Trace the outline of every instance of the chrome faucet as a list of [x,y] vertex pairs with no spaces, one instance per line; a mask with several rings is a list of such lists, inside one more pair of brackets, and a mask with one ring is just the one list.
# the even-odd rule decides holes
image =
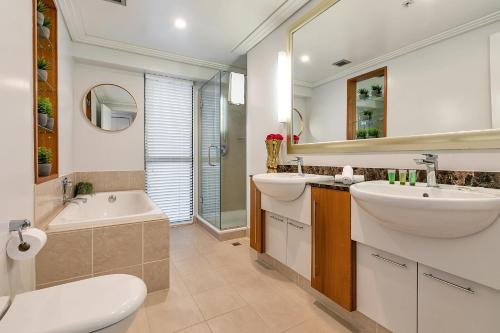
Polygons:
[[421,159],[414,159],[415,162],[419,165],[426,165],[427,185],[429,187],[440,187],[437,183],[438,163],[438,155],[434,154],[424,154],[425,158]]
[[72,185],[72,181],[66,177],[62,180],[63,190],[63,204],[72,203],[76,203],[80,202],[84,203],[88,202],[86,198],[72,198],[72,190],[73,186]]
[[303,176],[303,165],[304,167],[303,157],[296,157],[295,159],[288,161],[291,162],[296,162],[298,167],[298,175]]

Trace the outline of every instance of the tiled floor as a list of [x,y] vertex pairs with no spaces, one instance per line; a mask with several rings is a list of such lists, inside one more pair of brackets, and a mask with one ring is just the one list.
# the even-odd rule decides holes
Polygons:
[[247,333],[283,332],[346,333],[353,332],[316,306],[312,297],[276,271],[265,267],[251,259],[247,239],[239,239],[241,246],[231,246],[232,241],[219,242],[200,227],[195,225],[171,228],[171,288],[167,291],[157,292],[149,295],[128,333],[166,333],[170,332],[193,333]]

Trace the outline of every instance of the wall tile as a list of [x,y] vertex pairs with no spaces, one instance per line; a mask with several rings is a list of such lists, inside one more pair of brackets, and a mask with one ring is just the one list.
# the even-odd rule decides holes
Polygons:
[[35,185],[35,214],[34,223],[37,228],[44,229],[53,218],[64,208],[63,203],[63,193],[62,178],[67,177],[74,183],[75,179],[73,174],[68,174],[70,175],[63,176],[41,184]]
[[148,262],[161,260],[169,257],[169,224],[167,220],[160,220],[162,221],[144,222],[144,262]]
[[90,275],[85,275],[87,276],[82,276],[65,280],[52,282],[45,284],[38,285],[37,284],[36,289],[42,289],[51,287],[63,284],[77,281],[87,279],[93,277]]
[[114,274],[125,274],[132,275],[138,277],[142,279],[143,277],[143,264],[129,267],[118,268],[109,271],[101,272],[93,275],[96,276],[100,276]]
[[107,171],[85,172],[76,172],[76,182],[91,182],[94,186],[94,190],[97,192],[122,191],[127,190],[145,190],[145,176],[143,170],[136,170],[132,171]]
[[123,267],[138,265],[142,262],[142,223],[134,223],[125,225],[97,228],[94,229],[93,245],[94,251],[93,255],[94,273],[99,273]]
[[146,284],[149,293],[160,290],[169,288],[169,272],[170,268],[168,259],[164,260],[148,263],[144,263],[144,280]]
[[38,285],[56,281],[66,280],[72,278],[88,275],[92,274],[92,231],[89,229],[70,232],[48,233],[47,242],[45,246],[36,257],[36,284]]

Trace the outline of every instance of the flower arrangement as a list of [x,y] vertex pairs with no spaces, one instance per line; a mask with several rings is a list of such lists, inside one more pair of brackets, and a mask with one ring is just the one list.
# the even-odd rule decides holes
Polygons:
[[276,134],[271,134],[267,135],[265,141],[267,152],[267,165],[268,173],[276,173],[277,171],[278,162],[281,144],[283,140],[283,136],[278,133]]
[[298,144],[300,139],[301,138],[297,135],[293,135],[293,142],[294,144]]

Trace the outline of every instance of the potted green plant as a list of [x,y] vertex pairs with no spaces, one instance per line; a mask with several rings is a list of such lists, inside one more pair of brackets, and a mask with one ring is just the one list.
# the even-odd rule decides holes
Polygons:
[[75,196],[80,195],[85,195],[94,194],[94,191],[93,184],[88,182],[79,182],[75,187]]
[[50,37],[50,28],[52,23],[50,19],[47,17],[45,17],[44,20],[43,25],[38,27],[38,32],[40,37],[48,40]]
[[380,97],[382,96],[382,92],[383,88],[381,85],[373,85],[371,86],[372,92],[372,97]]
[[46,13],[47,9],[47,7],[43,1],[42,0],[38,0],[37,3],[37,24],[40,26],[42,26],[44,22],[44,13]]
[[377,128],[369,128],[367,131],[367,138],[378,138],[379,134],[379,129]]
[[44,147],[39,147],[38,150],[38,176],[41,177],[45,177],[50,175],[51,174],[51,170],[52,164],[51,166],[52,158],[52,153],[51,149]]
[[48,74],[47,70],[49,69],[49,65],[48,61],[44,58],[42,57],[38,57],[37,62],[37,70],[38,68],[37,74],[38,80],[46,82],[48,78]]
[[372,118],[372,114],[374,113],[370,110],[364,110],[362,113],[361,121],[362,120],[371,120]]
[[54,121],[52,105],[50,103],[50,107],[47,108],[47,120],[46,127],[51,130],[53,129],[54,125]]
[[362,88],[358,90],[359,95],[359,99],[364,100],[368,99],[369,95],[369,93],[368,89]]
[[38,121],[38,125],[44,127],[47,125],[49,108],[52,112],[52,105],[49,98],[47,97],[44,98],[38,97],[37,104]]
[[362,128],[361,128],[357,130],[356,134],[356,138],[359,139],[365,139],[367,134],[367,133],[366,129]]

